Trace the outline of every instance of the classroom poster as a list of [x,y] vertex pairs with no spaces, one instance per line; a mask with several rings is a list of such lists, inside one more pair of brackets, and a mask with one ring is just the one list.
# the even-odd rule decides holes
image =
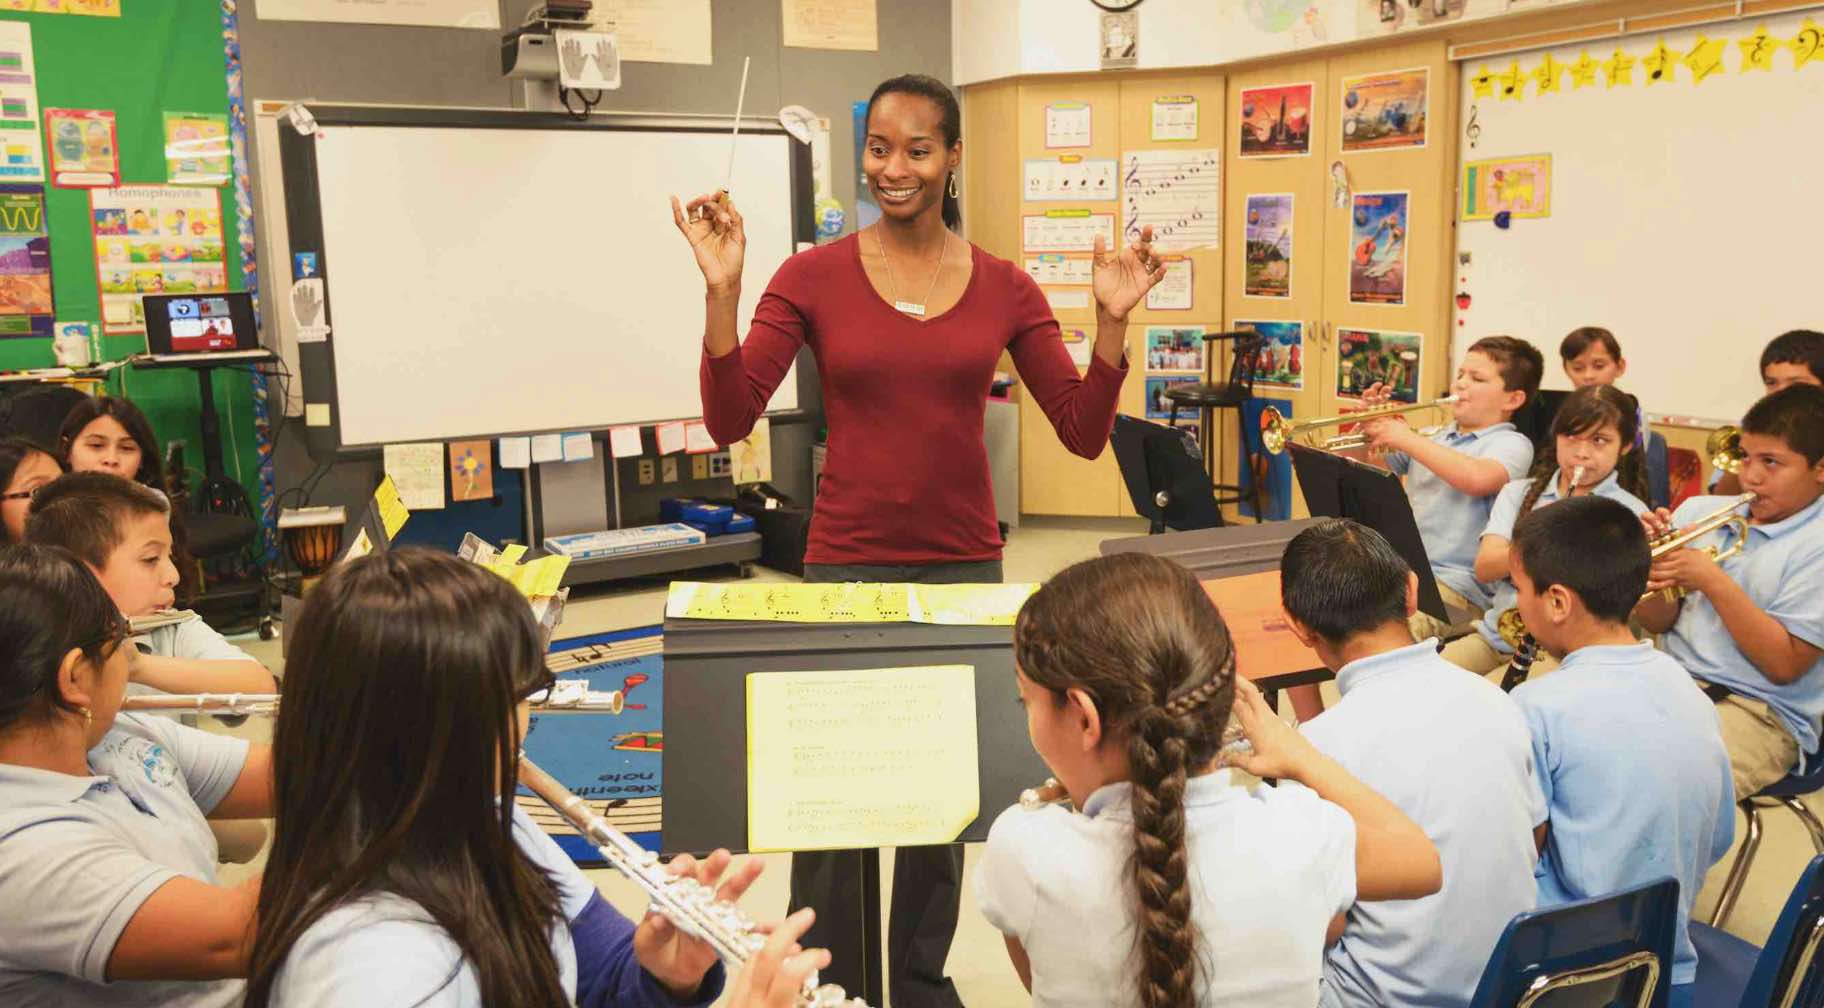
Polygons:
[[1204,327],[1149,326],[1145,329],[1146,351],[1146,367],[1148,371],[1202,372],[1204,365]]
[[1194,263],[1190,258],[1183,256],[1167,256],[1162,259],[1164,274],[1154,287],[1146,293],[1145,306],[1150,310],[1191,310],[1194,305]]
[[1214,248],[1220,245],[1221,199],[1221,151],[1214,149],[1190,150],[1174,149],[1129,151],[1123,155],[1121,165],[1125,233],[1128,241],[1138,241],[1144,227],[1152,226],[1154,247],[1160,251],[1181,251],[1202,247]]
[[35,185],[0,185],[0,337],[51,336],[54,311],[50,253],[43,186]]
[[46,109],[44,114],[48,145],[51,177],[54,185],[63,188],[85,188],[118,186],[120,179],[119,156],[114,112],[102,110]]
[[[1160,376],[1148,375],[1145,379],[1144,391],[1146,414],[1147,419],[1169,419],[1171,412],[1171,402],[1164,397],[1166,389],[1173,386],[1200,382],[1200,377],[1195,375],[1172,375]],[[1181,416],[1188,411],[1180,409]]]
[[1305,156],[1310,153],[1310,133],[1314,86],[1311,82],[1248,88],[1241,90],[1239,109],[1239,157],[1272,157]]
[[[1237,504],[1239,514],[1263,520],[1288,520],[1291,516],[1292,480],[1293,473],[1290,451],[1283,451],[1276,455],[1267,453],[1261,440],[1260,418],[1266,407],[1273,407],[1288,420],[1294,418],[1292,400],[1252,398],[1243,403],[1241,430],[1250,454],[1242,457],[1243,464],[1237,467],[1241,501]],[[1261,510],[1265,515],[1256,515],[1251,498],[1251,489],[1258,480],[1261,487]]]
[[879,50],[876,0],[781,0],[783,46],[792,47],[875,52]]
[[121,17],[121,0],[0,0],[0,11],[8,11],[112,17]]
[[1244,297],[1289,298],[1291,294],[1293,244],[1294,194],[1249,195],[1246,199],[1246,248],[1244,272]]
[[144,315],[140,296],[149,293],[191,293],[227,290],[220,190],[177,186],[132,186],[90,190],[91,217],[101,298],[104,332],[111,334],[144,331]]
[[1550,217],[1551,154],[1468,161],[1463,165],[1460,191],[1462,195],[1461,220],[1466,221],[1491,220],[1499,213],[1506,212],[1513,217]]
[[1409,193],[1401,192],[1358,193],[1353,196],[1349,301],[1353,303],[1397,305],[1405,304],[1406,235],[1409,229],[1408,211]]
[[1303,374],[1303,322],[1278,320],[1250,320],[1236,319],[1233,324],[1234,331],[1253,332],[1263,337],[1263,344],[1255,364],[1254,374],[1256,385],[1298,390],[1304,389]]
[[0,181],[41,181],[45,180],[43,143],[39,118],[30,25],[22,22],[0,22]]
[[1418,68],[1343,78],[1341,92],[1341,131],[1342,153],[1424,147],[1426,143],[1428,92],[1428,68]]
[[203,185],[212,186],[224,184],[230,178],[230,147],[227,115],[220,114],[177,112],[168,111],[163,114],[167,183],[174,185]]
[[1405,403],[1418,402],[1417,386],[1422,364],[1423,337],[1420,333],[1365,329],[1340,328],[1337,332],[1339,354],[1336,393],[1339,397],[1358,398],[1372,384],[1383,383],[1391,387],[1391,399]]

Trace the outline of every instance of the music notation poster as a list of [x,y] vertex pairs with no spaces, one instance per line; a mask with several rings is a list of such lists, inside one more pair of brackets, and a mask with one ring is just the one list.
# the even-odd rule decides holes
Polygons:
[[1126,240],[1137,240],[1144,226],[1152,226],[1155,247],[1162,251],[1180,251],[1202,247],[1217,248],[1220,240],[1221,183],[1220,176],[1221,153],[1218,149],[1168,150],[1128,151],[1122,158],[1122,182]]

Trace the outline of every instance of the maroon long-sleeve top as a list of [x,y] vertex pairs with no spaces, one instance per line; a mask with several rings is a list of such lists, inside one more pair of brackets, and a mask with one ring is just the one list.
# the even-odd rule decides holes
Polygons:
[[1086,458],[1098,457],[1109,438],[1126,366],[1113,367],[1096,357],[1082,377],[1064,347],[1059,326],[1037,284],[1018,267],[971,245],[973,272],[960,301],[947,312],[922,322],[897,311],[875,292],[862,265],[854,236],[792,256],[779,268],[757,306],[748,337],[734,352],[701,362],[701,391],[707,428],[720,444],[745,438],[802,346],[808,343],[819,365],[828,430],[828,451],[809,536],[806,563],[888,565],[983,561],[1000,558],[1000,544],[983,433],[986,399],[1000,354],[1009,350],[1025,387],[1070,451]]

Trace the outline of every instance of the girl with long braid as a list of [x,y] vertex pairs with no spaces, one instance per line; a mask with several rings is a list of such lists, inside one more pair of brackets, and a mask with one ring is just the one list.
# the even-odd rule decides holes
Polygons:
[[[1079,811],[1012,808],[997,818],[975,878],[978,901],[987,919],[1004,935],[1012,961],[1039,1006],[1135,1005],[1149,1008],[1243,1003],[1253,1008],[1308,1008],[1316,1002],[1326,936],[1356,900],[1417,898],[1437,891],[1441,880],[1437,850],[1412,821],[1281,722],[1255,687],[1235,676],[1236,657],[1226,624],[1194,576],[1174,563],[1149,555],[1114,555],[1078,564],[1057,575],[1025,604],[1015,626],[1016,677],[1033,744]],[[1252,750],[1222,750],[1231,708]],[[1285,784],[1241,783],[1225,766]]]

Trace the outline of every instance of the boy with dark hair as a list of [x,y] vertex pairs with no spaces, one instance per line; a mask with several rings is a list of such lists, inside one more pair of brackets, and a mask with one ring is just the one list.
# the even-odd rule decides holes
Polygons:
[[[1796,328],[1777,336],[1766,345],[1760,359],[1760,371],[1765,393],[1770,395],[1794,384],[1824,385],[1824,333]],[[1711,489],[1715,494],[1732,495],[1742,492],[1739,476],[1719,469],[1713,475]]]
[[1641,521],[1617,501],[1590,496],[1573,498],[1525,515],[1516,526],[1510,560],[1521,615],[1539,646],[1563,658],[1555,674],[1523,683],[1512,694],[1531,730],[1535,767],[1548,801],[1548,820],[1539,832],[1538,897],[1541,908],[1593,897],[1670,875],[1680,884],[1679,921],[1670,981],[1677,986],[1693,982],[1698,957],[1686,932],[1691,908],[1708,869],[1727,852],[1733,837],[1734,789],[1716,713],[1679,662],[1634,637],[1627,619],[1649,579],[1648,545]]
[[[1543,355],[1529,342],[1508,336],[1491,336],[1475,341],[1465,353],[1450,390],[1458,398],[1451,408],[1454,422],[1428,438],[1399,418],[1388,418],[1364,425],[1372,450],[1388,452],[1387,467],[1402,476],[1449,618],[1444,624],[1424,614],[1414,615],[1414,636],[1429,636],[1456,629],[1467,630],[1491,602],[1491,589],[1474,578],[1474,563],[1481,533],[1486,527],[1494,497],[1508,482],[1525,476],[1533,460],[1533,443],[1511,423],[1512,416],[1536,394],[1543,370]],[[1388,389],[1378,384],[1364,392],[1363,405],[1371,407],[1388,402]]]
[[[84,561],[128,618],[147,616],[173,605],[178,575],[171,559],[170,507],[165,495],[133,480],[103,472],[69,473],[43,486],[36,493],[26,527],[27,542],[64,547]],[[143,655],[134,665],[135,684],[168,693],[235,692],[265,693],[277,690],[273,676],[260,664],[198,619],[160,628],[138,639]]]
[[[1705,547],[1722,552],[1735,548],[1743,532],[1730,524],[1654,561],[1648,587],[1684,589],[1676,600],[1660,593],[1640,603],[1634,613],[1647,630],[1661,635],[1661,647],[1683,665],[1715,703],[1732,763],[1736,793],[1749,796],[1800,767],[1801,758],[1817,753],[1824,710],[1824,527],[1820,497],[1824,495],[1824,387],[1800,382],[1759,400],[1743,418],[1741,486],[1757,498],[1735,510],[1746,522],[1746,541],[1737,553],[1719,563]],[[1728,497],[1689,498],[1673,514],[1662,510],[1641,516],[1654,536],[1692,525],[1729,505]]]
[[1433,639],[1414,644],[1407,621],[1416,608],[1417,577],[1380,534],[1353,521],[1334,519],[1315,524],[1290,541],[1280,561],[1282,601],[1294,634],[1336,671],[1341,703],[1301,726],[1311,743],[1399,807],[1435,840],[1444,872],[1441,891],[1419,900],[1356,904],[1348,913],[1340,939],[1326,956],[1321,1005],[1463,1006],[1469,1002],[1485,964],[1486,954],[1513,915],[1533,908],[1535,898],[1533,828],[1544,818],[1544,798],[1532,774],[1530,739],[1516,706],[1497,687],[1442,660]]

